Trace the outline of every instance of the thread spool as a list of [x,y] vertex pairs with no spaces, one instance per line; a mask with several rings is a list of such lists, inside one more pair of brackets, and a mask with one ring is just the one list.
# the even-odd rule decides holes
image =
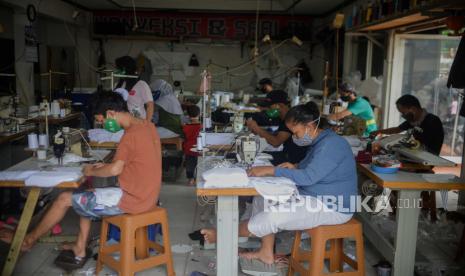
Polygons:
[[60,113],[60,106],[59,102],[55,101],[53,101],[51,105],[51,114],[55,117],[59,117]]
[[230,102],[230,95],[228,94],[223,94],[221,97],[221,104],[223,105]]
[[206,117],[208,118],[205,118],[205,125],[207,126],[204,126],[208,129],[210,129],[212,126],[212,122],[210,117]]
[[38,160],[46,160],[47,152],[45,149],[40,149],[38,150],[37,151],[37,156]]
[[40,134],[39,137],[39,146],[41,147],[48,148],[49,146],[49,137],[45,134]]
[[31,149],[37,149],[39,146],[38,137],[36,133],[32,133],[28,134],[28,148]]
[[220,94],[216,94],[214,95],[215,101],[215,103],[217,107],[221,106],[221,96]]
[[203,144],[202,137],[199,135],[197,138],[197,144],[196,148],[198,151],[202,151],[203,149]]
[[201,140],[202,138],[201,143],[203,148],[204,147],[206,146],[206,133],[204,132],[200,132]]
[[243,96],[243,100],[244,104],[248,104],[250,100],[250,94],[244,94]]
[[325,115],[329,115],[330,113],[330,106],[329,104],[325,104],[323,108],[323,114]]

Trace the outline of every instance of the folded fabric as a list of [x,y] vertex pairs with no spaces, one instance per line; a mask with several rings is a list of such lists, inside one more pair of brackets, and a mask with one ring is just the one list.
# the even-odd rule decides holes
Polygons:
[[26,186],[49,187],[53,187],[63,182],[77,181],[82,177],[82,173],[78,172],[68,171],[70,172],[64,171],[44,171],[42,172],[38,172],[32,175],[24,181]]
[[124,134],[124,130],[121,130],[115,133],[110,132],[104,129],[90,129],[89,131],[88,129],[88,134],[90,141],[101,143],[106,142],[119,142]]
[[26,180],[28,178],[32,175],[39,172],[40,171],[35,170],[31,170],[29,171],[6,171],[0,172],[0,180],[22,181]]
[[111,207],[113,206],[117,206],[122,196],[122,191],[120,188],[114,187],[110,187],[106,188],[97,188],[95,189],[96,201],[97,204]]
[[249,180],[250,185],[254,187],[261,196],[267,200],[275,201],[281,203],[287,202],[292,196],[299,194],[295,183],[291,180],[287,178],[283,177],[250,177]]
[[249,179],[245,170],[241,168],[213,168],[203,173],[202,176],[205,181],[204,186],[207,187],[219,187],[223,188],[232,187],[244,187],[248,186]]
[[256,158],[253,163],[252,166],[252,167],[263,166],[272,166],[272,162],[271,164],[270,160],[264,159],[258,159]]
[[[95,160],[95,158],[85,158],[75,154],[71,153],[66,153],[63,157],[63,165],[65,165],[71,163],[77,163],[87,161]],[[59,164],[58,159],[55,157],[52,158],[47,161],[55,165]]]

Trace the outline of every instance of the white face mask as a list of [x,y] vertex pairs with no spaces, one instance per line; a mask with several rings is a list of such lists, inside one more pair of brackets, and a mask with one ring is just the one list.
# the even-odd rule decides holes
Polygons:
[[[293,135],[292,136],[293,142],[298,146],[305,147],[310,145],[313,143],[313,139],[308,133],[307,129],[306,127],[304,135],[302,138],[298,138],[295,134]],[[318,121],[317,125],[312,136],[314,136],[318,128],[320,121],[320,117],[317,119],[312,121],[311,123],[317,121]]]

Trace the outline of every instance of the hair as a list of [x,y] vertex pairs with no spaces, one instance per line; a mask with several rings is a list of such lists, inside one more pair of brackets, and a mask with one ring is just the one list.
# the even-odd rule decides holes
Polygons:
[[259,85],[263,86],[266,85],[272,85],[272,80],[269,78],[263,78],[259,81]]
[[191,105],[187,107],[187,113],[190,118],[194,118],[199,116],[200,112],[200,110],[198,106],[194,105]]
[[107,111],[124,112],[129,112],[126,101],[125,102],[123,98],[120,94],[110,91],[103,91],[97,93],[93,99],[91,108],[93,115],[104,115],[105,117]]
[[323,129],[327,128],[328,124],[325,118],[320,117],[320,112],[318,107],[316,103],[312,101],[308,102],[308,103],[292,107],[287,113],[284,119],[285,123],[306,124],[316,120],[320,118],[320,123],[318,124],[318,128]]
[[[136,62],[132,57],[128,56],[124,56],[120,57],[115,60],[115,64],[118,69],[120,69],[124,70],[126,75],[135,75],[137,71],[137,66]],[[123,83],[126,82],[126,87],[125,85],[126,90],[130,91],[139,80],[139,78],[121,78],[118,82],[115,88],[119,88],[122,87]]]
[[413,107],[420,109],[421,109],[421,105],[419,101],[415,96],[411,95],[403,95],[396,101],[396,105],[397,105],[408,108]]

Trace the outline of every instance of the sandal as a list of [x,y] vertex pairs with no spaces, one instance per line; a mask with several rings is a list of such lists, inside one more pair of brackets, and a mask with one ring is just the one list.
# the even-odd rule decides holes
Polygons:
[[86,255],[83,257],[75,256],[74,251],[70,250],[62,250],[53,263],[57,266],[67,271],[71,271],[82,268],[85,264],[92,253],[90,249],[86,249]]

